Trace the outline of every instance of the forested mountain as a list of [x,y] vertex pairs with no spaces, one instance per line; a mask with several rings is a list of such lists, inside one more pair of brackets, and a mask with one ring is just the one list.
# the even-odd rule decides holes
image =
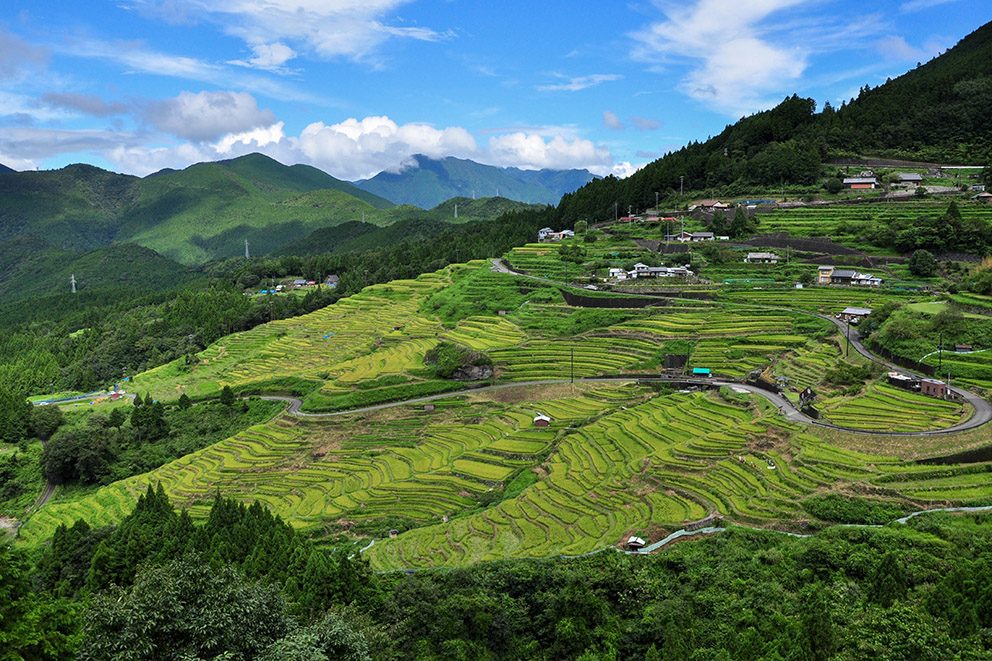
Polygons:
[[616,203],[622,212],[631,204],[636,210],[655,205],[656,195],[675,204],[682,201],[678,196],[681,185],[687,193],[706,190],[734,196],[765,188],[777,190],[781,186],[816,187],[822,174],[821,163],[837,157],[870,156],[985,166],[992,158],[992,125],[988,121],[988,109],[992,104],[992,22],[970,34],[943,55],[874,89],[866,85],[857,97],[835,109],[828,104],[817,114],[815,100],[792,95],[775,108],[745,118],[704,142],[695,142],[654,162],[623,181],[612,177],[592,182],[563,198],[556,214],[561,221],[600,220],[613,217]]
[[54,247],[38,237],[28,235],[0,243],[0,301],[13,301],[54,293],[71,294],[70,277],[75,277],[77,292],[94,291],[125,287],[149,291],[157,291],[181,285],[196,277],[194,270],[163,257],[154,251],[131,243],[114,244],[86,252],[73,251]]
[[424,208],[433,207],[453,197],[469,197],[496,196],[529,203],[556,204],[564,193],[571,192],[596,178],[586,170],[523,170],[516,168],[503,168],[480,164],[470,160],[449,157],[438,160],[421,155],[414,155],[415,165],[397,173],[383,172],[370,179],[356,182],[356,186],[391,200],[398,204],[411,204]]
[[354,220],[394,206],[389,202],[309,166],[299,165],[288,167],[258,153],[227,161],[197,164],[180,171],[163,171],[144,178],[116,174],[88,165],[72,165],[58,170],[0,174],[0,240],[7,241],[22,237],[39,237],[59,249],[85,251],[116,243],[131,242],[147,247],[187,265],[244,253],[245,238],[256,254],[263,254],[318,227]]
[[505,214],[521,211],[538,211],[544,208],[501,198],[484,198],[476,200],[465,198],[452,198],[430,210],[423,210],[407,205],[396,207],[386,212],[387,216],[395,218],[394,222],[383,226],[366,222],[351,222],[340,225],[320,228],[297,241],[285,245],[273,252],[273,255],[314,255],[323,253],[340,254],[352,251],[360,251],[391,246],[407,241],[418,241],[437,236],[451,229],[452,223],[473,223],[477,221],[493,220]]
[[0,174],[2,174],[16,172],[15,170],[3,164],[0,164]]

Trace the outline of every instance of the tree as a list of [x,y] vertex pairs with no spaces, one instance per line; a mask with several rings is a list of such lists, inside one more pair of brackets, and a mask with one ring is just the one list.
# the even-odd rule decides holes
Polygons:
[[229,385],[225,385],[221,391],[220,397],[220,401],[223,405],[228,407],[232,407],[236,399],[234,394],[232,390]]
[[931,277],[937,274],[938,268],[938,264],[932,253],[926,250],[918,249],[913,252],[908,261],[908,267],[911,274],[917,277]]
[[178,405],[180,409],[185,410],[191,407],[192,403],[188,396],[184,391],[178,400]]
[[64,423],[64,417],[60,408],[56,405],[34,406],[31,415],[31,423],[32,431],[39,439],[46,440]]
[[738,206],[728,228],[729,235],[734,239],[744,238],[754,230],[752,222],[748,219],[747,214],[742,206]]
[[26,659],[74,659],[73,651],[77,626],[73,611],[62,601],[43,602],[34,597],[30,589],[27,561],[22,553],[14,550],[5,544],[0,544],[0,659],[12,661]]
[[825,182],[824,187],[827,192],[831,194],[836,194],[840,192],[843,188],[843,184],[840,178],[835,177],[831,177]]
[[95,597],[85,619],[82,644],[78,658],[83,660],[156,658],[245,659],[253,658],[288,633],[292,625],[284,600],[277,587],[248,582],[232,567],[214,569],[194,555],[139,572],[132,588],[127,591],[114,587]]
[[580,220],[575,223],[574,230],[577,235],[583,235],[586,233],[588,226],[588,222],[585,220]]

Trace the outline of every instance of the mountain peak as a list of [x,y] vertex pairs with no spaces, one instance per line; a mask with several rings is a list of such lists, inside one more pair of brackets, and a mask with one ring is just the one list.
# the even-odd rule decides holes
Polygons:
[[412,204],[428,210],[453,197],[477,198],[498,196],[517,201],[534,204],[556,204],[564,194],[575,191],[596,177],[586,170],[525,170],[487,165],[451,156],[435,159],[422,154],[411,155],[409,166],[399,172],[383,172],[370,179],[354,183],[360,188],[400,204]]

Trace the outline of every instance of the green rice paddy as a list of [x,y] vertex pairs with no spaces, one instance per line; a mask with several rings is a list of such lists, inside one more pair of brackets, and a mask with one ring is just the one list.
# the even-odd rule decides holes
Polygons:
[[[533,385],[438,401],[433,412],[411,404],[377,412],[318,419],[283,415],[148,473],[117,482],[86,495],[50,502],[22,526],[21,539],[32,546],[48,540],[56,527],[84,517],[93,526],[119,522],[149,485],[161,483],[172,500],[199,518],[217,491],[247,502],[257,500],[317,539],[351,525],[402,517],[414,526],[394,539],[379,540],[366,553],[376,569],[452,566],[502,558],[578,554],[617,544],[634,533],[656,542],[664,533],[714,514],[749,525],[791,527],[807,519],[798,502],[815,492],[856,490],[918,505],[958,504],[992,497],[992,488],[970,473],[949,474],[947,467],[922,467],[875,451],[869,439],[855,451],[828,442],[820,432],[788,422],[761,398],[725,398],[714,392],[658,392],[633,382],[634,375],[659,372],[667,346],[689,346],[691,367],[708,367],[718,376],[739,377],[771,365],[795,387],[818,386],[826,371],[845,360],[838,343],[810,324],[811,317],[786,311],[707,303],[624,311],[571,336],[560,333],[580,313],[512,276],[488,273],[488,263],[479,262],[371,288],[322,310],[224,338],[201,353],[195,366],[179,361],[137,376],[135,387],[162,399],[211,395],[225,385],[243,387],[281,377],[305,379],[324,384],[304,400],[308,405],[391,396],[457,385],[434,380],[422,356],[441,339],[489,354],[500,381],[521,383],[574,377],[633,375],[615,384]],[[859,396],[830,398],[823,407],[831,422],[860,429],[897,431],[948,427],[969,414],[959,405],[909,394],[875,382]],[[834,309],[860,303],[860,290],[805,290],[792,304],[809,309]],[[531,472],[536,482],[506,498],[505,486]],[[731,300],[776,305],[780,298],[731,295]],[[454,309],[470,311],[451,324],[439,317]],[[553,420],[548,428],[534,428],[533,419],[540,412]]]

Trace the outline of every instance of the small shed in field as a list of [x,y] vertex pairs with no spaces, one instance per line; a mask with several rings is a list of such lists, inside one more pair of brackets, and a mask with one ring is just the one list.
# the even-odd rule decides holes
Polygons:
[[551,420],[551,418],[543,414],[539,414],[533,418],[533,425],[536,427],[549,427]]

